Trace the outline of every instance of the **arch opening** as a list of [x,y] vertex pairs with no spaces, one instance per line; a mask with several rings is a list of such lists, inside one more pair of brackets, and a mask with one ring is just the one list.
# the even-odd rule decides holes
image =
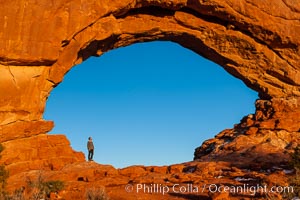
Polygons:
[[184,48],[172,42],[151,42],[136,44],[107,52],[99,58],[91,58],[71,70],[65,78],[64,82],[55,89],[48,100],[44,118],[55,120],[56,126],[51,133],[63,133],[67,135],[75,150],[86,152],[86,141],[89,136],[93,136],[96,148],[95,161],[121,167],[138,164],[147,165],[164,165],[178,163],[192,160],[194,149],[206,139],[210,138],[225,128],[232,128],[233,123],[238,123],[243,116],[254,112],[254,101],[257,97],[257,93],[249,89],[239,80],[228,74],[223,68]]

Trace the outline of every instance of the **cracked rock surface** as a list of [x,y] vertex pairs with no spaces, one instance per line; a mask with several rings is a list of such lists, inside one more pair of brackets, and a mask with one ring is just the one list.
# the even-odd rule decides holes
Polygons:
[[[267,156],[263,163],[270,164],[267,160],[271,160],[284,151],[290,152],[298,141],[300,126],[300,49],[299,45],[300,21],[300,4],[293,0],[263,1],[259,0],[115,0],[65,0],[57,1],[43,0],[35,1],[13,0],[1,2],[0,11],[0,143],[7,147],[1,160],[12,172],[12,175],[41,168],[45,170],[60,170],[65,165],[84,161],[84,156],[72,150],[66,137],[45,134],[53,128],[53,122],[43,120],[43,114],[46,101],[54,87],[63,81],[63,77],[73,66],[82,62],[92,56],[100,56],[109,50],[139,42],[158,40],[166,40],[175,42],[218,64],[231,74],[240,79],[250,88],[258,92],[260,98],[256,103],[256,111],[251,117],[247,116],[232,129],[218,134],[214,139],[207,141],[195,151],[195,159],[204,162],[222,157],[227,161],[234,155],[240,159],[256,160],[258,154],[252,153],[252,158],[243,158],[244,153],[256,148],[256,152],[264,152]],[[46,150],[52,152],[50,157],[33,149],[46,141]],[[12,156],[8,152],[15,147],[20,154]],[[289,158],[283,154],[281,162],[285,162]],[[56,139],[62,140],[57,145]],[[243,145],[244,140],[249,142]]]

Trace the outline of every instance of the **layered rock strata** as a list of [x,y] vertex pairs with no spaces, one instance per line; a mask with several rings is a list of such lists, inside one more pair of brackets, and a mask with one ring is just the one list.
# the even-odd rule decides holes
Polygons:
[[262,163],[267,162],[271,165],[275,163],[286,163],[294,148],[300,143],[299,130],[298,124],[300,119],[297,109],[298,102],[292,100],[270,100],[256,100],[256,113],[244,117],[239,124],[235,125],[234,129],[227,129],[216,135],[215,138],[207,140],[199,147],[195,151],[195,155],[194,159],[199,160],[220,159],[224,161],[228,160],[232,160],[232,158],[238,159],[242,162]]
[[[270,194],[264,191],[256,191],[248,189],[252,186],[265,186],[269,190],[273,187],[279,186],[283,187],[288,186],[286,183],[288,179],[288,170],[279,165],[273,165],[272,167],[257,171],[255,167],[249,166],[245,168],[240,168],[233,158],[231,162],[218,161],[200,162],[190,162],[167,166],[133,166],[122,169],[116,169],[109,165],[100,165],[93,162],[88,162],[68,164],[58,171],[40,170],[34,170],[14,175],[9,182],[9,188],[22,188],[26,197],[30,196],[32,189],[30,185],[25,183],[29,181],[35,183],[39,181],[58,180],[62,181],[66,184],[64,189],[57,194],[53,194],[53,199],[64,199],[68,200],[79,199],[86,199],[88,193],[95,194],[103,194],[111,199],[129,200],[144,199],[169,200],[184,200],[188,199],[193,200],[206,199],[204,200],[219,199],[269,199],[281,199],[282,193],[273,193]],[[217,186],[224,187],[236,187],[245,188],[243,192],[240,188],[238,192],[215,192]]]
[[[15,0],[2,2],[0,9],[0,140],[5,147],[0,163],[4,163],[13,175],[39,168],[50,170],[62,169],[63,165],[84,161],[83,155],[72,150],[67,139],[61,136],[45,135],[53,128],[53,123],[43,120],[45,105],[52,89],[62,81],[64,76],[71,68],[92,56],[99,56],[109,50],[139,42],[146,42],[156,40],[173,41],[218,64],[231,74],[240,79],[250,88],[258,92],[261,99],[257,101],[255,114],[246,118],[232,130],[223,132],[214,139],[207,142],[195,152],[195,159],[217,158],[235,152],[244,153],[252,148],[263,148],[259,151],[276,152],[285,149],[289,150],[297,144],[300,127],[300,68],[299,64],[300,56],[299,40],[300,24],[300,4],[292,0],[265,1],[257,0],[213,0],[209,1],[199,0],[130,0],[118,1],[74,0],[52,1],[48,0],[32,1]],[[273,138],[265,145],[263,136]],[[240,144],[244,141],[248,141],[246,146]],[[272,148],[271,141],[276,141]],[[44,152],[51,152],[49,156]]]

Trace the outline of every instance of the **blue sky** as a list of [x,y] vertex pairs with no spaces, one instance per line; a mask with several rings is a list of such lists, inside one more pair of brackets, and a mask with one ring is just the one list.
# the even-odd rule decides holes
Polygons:
[[75,67],[65,76],[64,81],[53,90],[47,102],[44,118],[55,122],[55,126],[51,133],[56,134],[65,134],[69,139],[74,150],[83,152],[87,155],[86,144],[88,136],[93,137],[95,148],[94,161],[103,164],[111,164],[117,168],[121,168],[131,165],[168,165],[192,160],[195,148],[201,145],[204,140],[211,138],[224,129],[233,127],[244,116],[254,112],[254,103],[257,98],[257,92],[247,88],[243,82],[233,77],[218,65],[175,43],[169,42],[157,42],[140,43],[110,51],[99,57],[92,57]]

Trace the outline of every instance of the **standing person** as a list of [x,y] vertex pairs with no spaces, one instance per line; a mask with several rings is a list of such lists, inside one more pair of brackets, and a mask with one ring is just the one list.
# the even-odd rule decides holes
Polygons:
[[89,137],[89,139],[87,143],[88,155],[88,159],[89,161],[93,161],[94,150],[94,146],[93,142],[92,137]]

